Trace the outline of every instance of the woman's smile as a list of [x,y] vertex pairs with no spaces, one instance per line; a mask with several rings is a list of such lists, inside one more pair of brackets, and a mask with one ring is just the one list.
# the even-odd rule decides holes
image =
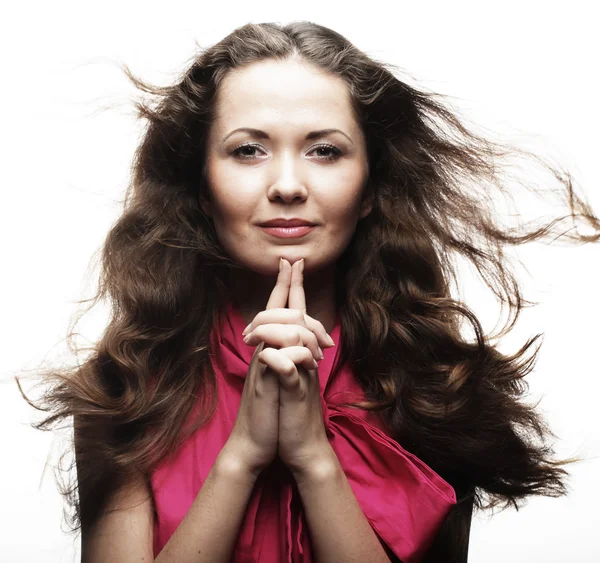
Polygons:
[[304,226],[288,227],[260,227],[264,232],[271,236],[282,238],[298,238],[303,237],[313,231],[316,227],[316,225],[302,225]]

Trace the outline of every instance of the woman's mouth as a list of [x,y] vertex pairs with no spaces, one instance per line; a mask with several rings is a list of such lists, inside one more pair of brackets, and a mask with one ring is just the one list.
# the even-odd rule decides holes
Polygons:
[[288,227],[259,227],[268,234],[276,237],[283,238],[291,238],[300,237],[305,235],[310,232],[314,229],[316,225],[302,225],[304,226]]

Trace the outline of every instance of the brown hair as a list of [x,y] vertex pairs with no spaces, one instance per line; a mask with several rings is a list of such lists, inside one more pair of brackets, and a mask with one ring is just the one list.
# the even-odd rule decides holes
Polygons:
[[[521,309],[534,303],[524,300],[502,247],[560,235],[577,242],[598,241],[600,224],[587,203],[574,193],[572,176],[536,155],[486,138],[469,129],[440,95],[409,85],[395,76],[393,66],[373,60],[333,30],[309,22],[246,24],[198,55],[173,86],[152,86],[136,77],[123,65],[127,77],[151,99],[136,102],[137,114],[148,122],[135,156],[123,213],[109,231],[102,249],[100,285],[90,307],[102,299],[110,300],[112,317],[84,363],[74,368],[44,370],[42,380],[49,385],[37,404],[24,396],[32,406],[50,414],[34,427],[47,431],[60,421],[74,416],[78,478],[60,490],[73,509],[71,528],[91,525],[103,510],[110,495],[133,470],[148,476],[154,465],[212,416],[217,400],[208,354],[210,330],[227,298],[227,269],[240,267],[225,254],[200,203],[207,195],[204,164],[207,133],[215,112],[219,87],[229,71],[257,61],[298,57],[346,81],[356,116],[367,139],[369,176],[364,195],[373,199],[373,212],[358,223],[355,234],[336,267],[336,298],[342,321],[341,363],[352,362],[368,401],[358,407],[376,410],[400,444],[423,460],[481,508],[514,505],[528,495],[564,496],[567,460],[555,461],[549,438],[554,436],[535,407],[522,401],[539,347],[532,347],[541,334],[534,335],[513,354],[501,354],[490,342],[512,330]],[[524,156],[542,165],[560,185],[560,190],[538,189],[543,198],[557,196],[569,212],[536,228],[502,228],[494,214],[494,189],[504,196],[511,181],[509,158]],[[512,319],[497,335],[486,335],[472,309],[450,296],[451,280],[457,281],[454,257],[468,258],[503,305],[508,304]],[[562,219],[585,218],[595,231],[587,236],[559,229]],[[467,320],[475,333],[473,342],[461,333],[461,320]],[[198,418],[189,417],[199,400]]]

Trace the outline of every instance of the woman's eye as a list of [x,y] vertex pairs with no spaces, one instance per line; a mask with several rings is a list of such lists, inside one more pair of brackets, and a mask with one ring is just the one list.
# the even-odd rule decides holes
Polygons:
[[[251,159],[256,155],[251,152],[260,148],[256,145],[249,144],[245,144],[238,147],[232,151],[233,155],[243,160],[249,160]],[[320,160],[335,160],[340,156],[342,151],[338,148],[332,145],[322,144],[324,145],[319,145],[313,148],[310,152],[323,151],[330,154],[327,156],[321,156]],[[252,154],[245,152],[242,151],[248,151]]]
[[342,151],[336,147],[332,145],[319,145],[312,150],[318,151],[322,151],[329,152],[329,156],[323,157],[327,160],[333,160],[339,157]]
[[252,158],[253,154],[247,155],[249,154],[241,154],[242,151],[248,151],[246,150],[252,151],[257,149],[259,147],[257,147],[253,145],[245,144],[246,145],[242,145],[234,150],[232,152],[233,155],[241,157],[243,159],[248,159]]

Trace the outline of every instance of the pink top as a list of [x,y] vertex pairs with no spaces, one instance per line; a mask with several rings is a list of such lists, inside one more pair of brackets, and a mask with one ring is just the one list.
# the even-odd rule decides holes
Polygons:
[[[377,535],[404,563],[419,563],[425,555],[442,523],[456,501],[455,489],[427,465],[388,436],[384,427],[374,414],[356,409],[338,407],[334,401],[359,400],[365,396],[349,365],[344,366],[333,379],[329,379],[339,348],[341,325],[339,314],[331,335],[337,346],[325,349],[318,368],[325,425],[329,439],[362,510]],[[211,332],[211,360],[216,374],[219,401],[214,416],[157,466],[150,478],[157,511],[154,527],[154,557],[158,555],[187,513],[233,428],[241,398],[245,378],[255,347],[244,344],[241,334],[246,325],[238,309],[230,303],[217,329]],[[299,493],[290,471],[278,459],[263,471],[256,482],[232,554],[231,563],[310,563],[314,562],[308,529]]]

